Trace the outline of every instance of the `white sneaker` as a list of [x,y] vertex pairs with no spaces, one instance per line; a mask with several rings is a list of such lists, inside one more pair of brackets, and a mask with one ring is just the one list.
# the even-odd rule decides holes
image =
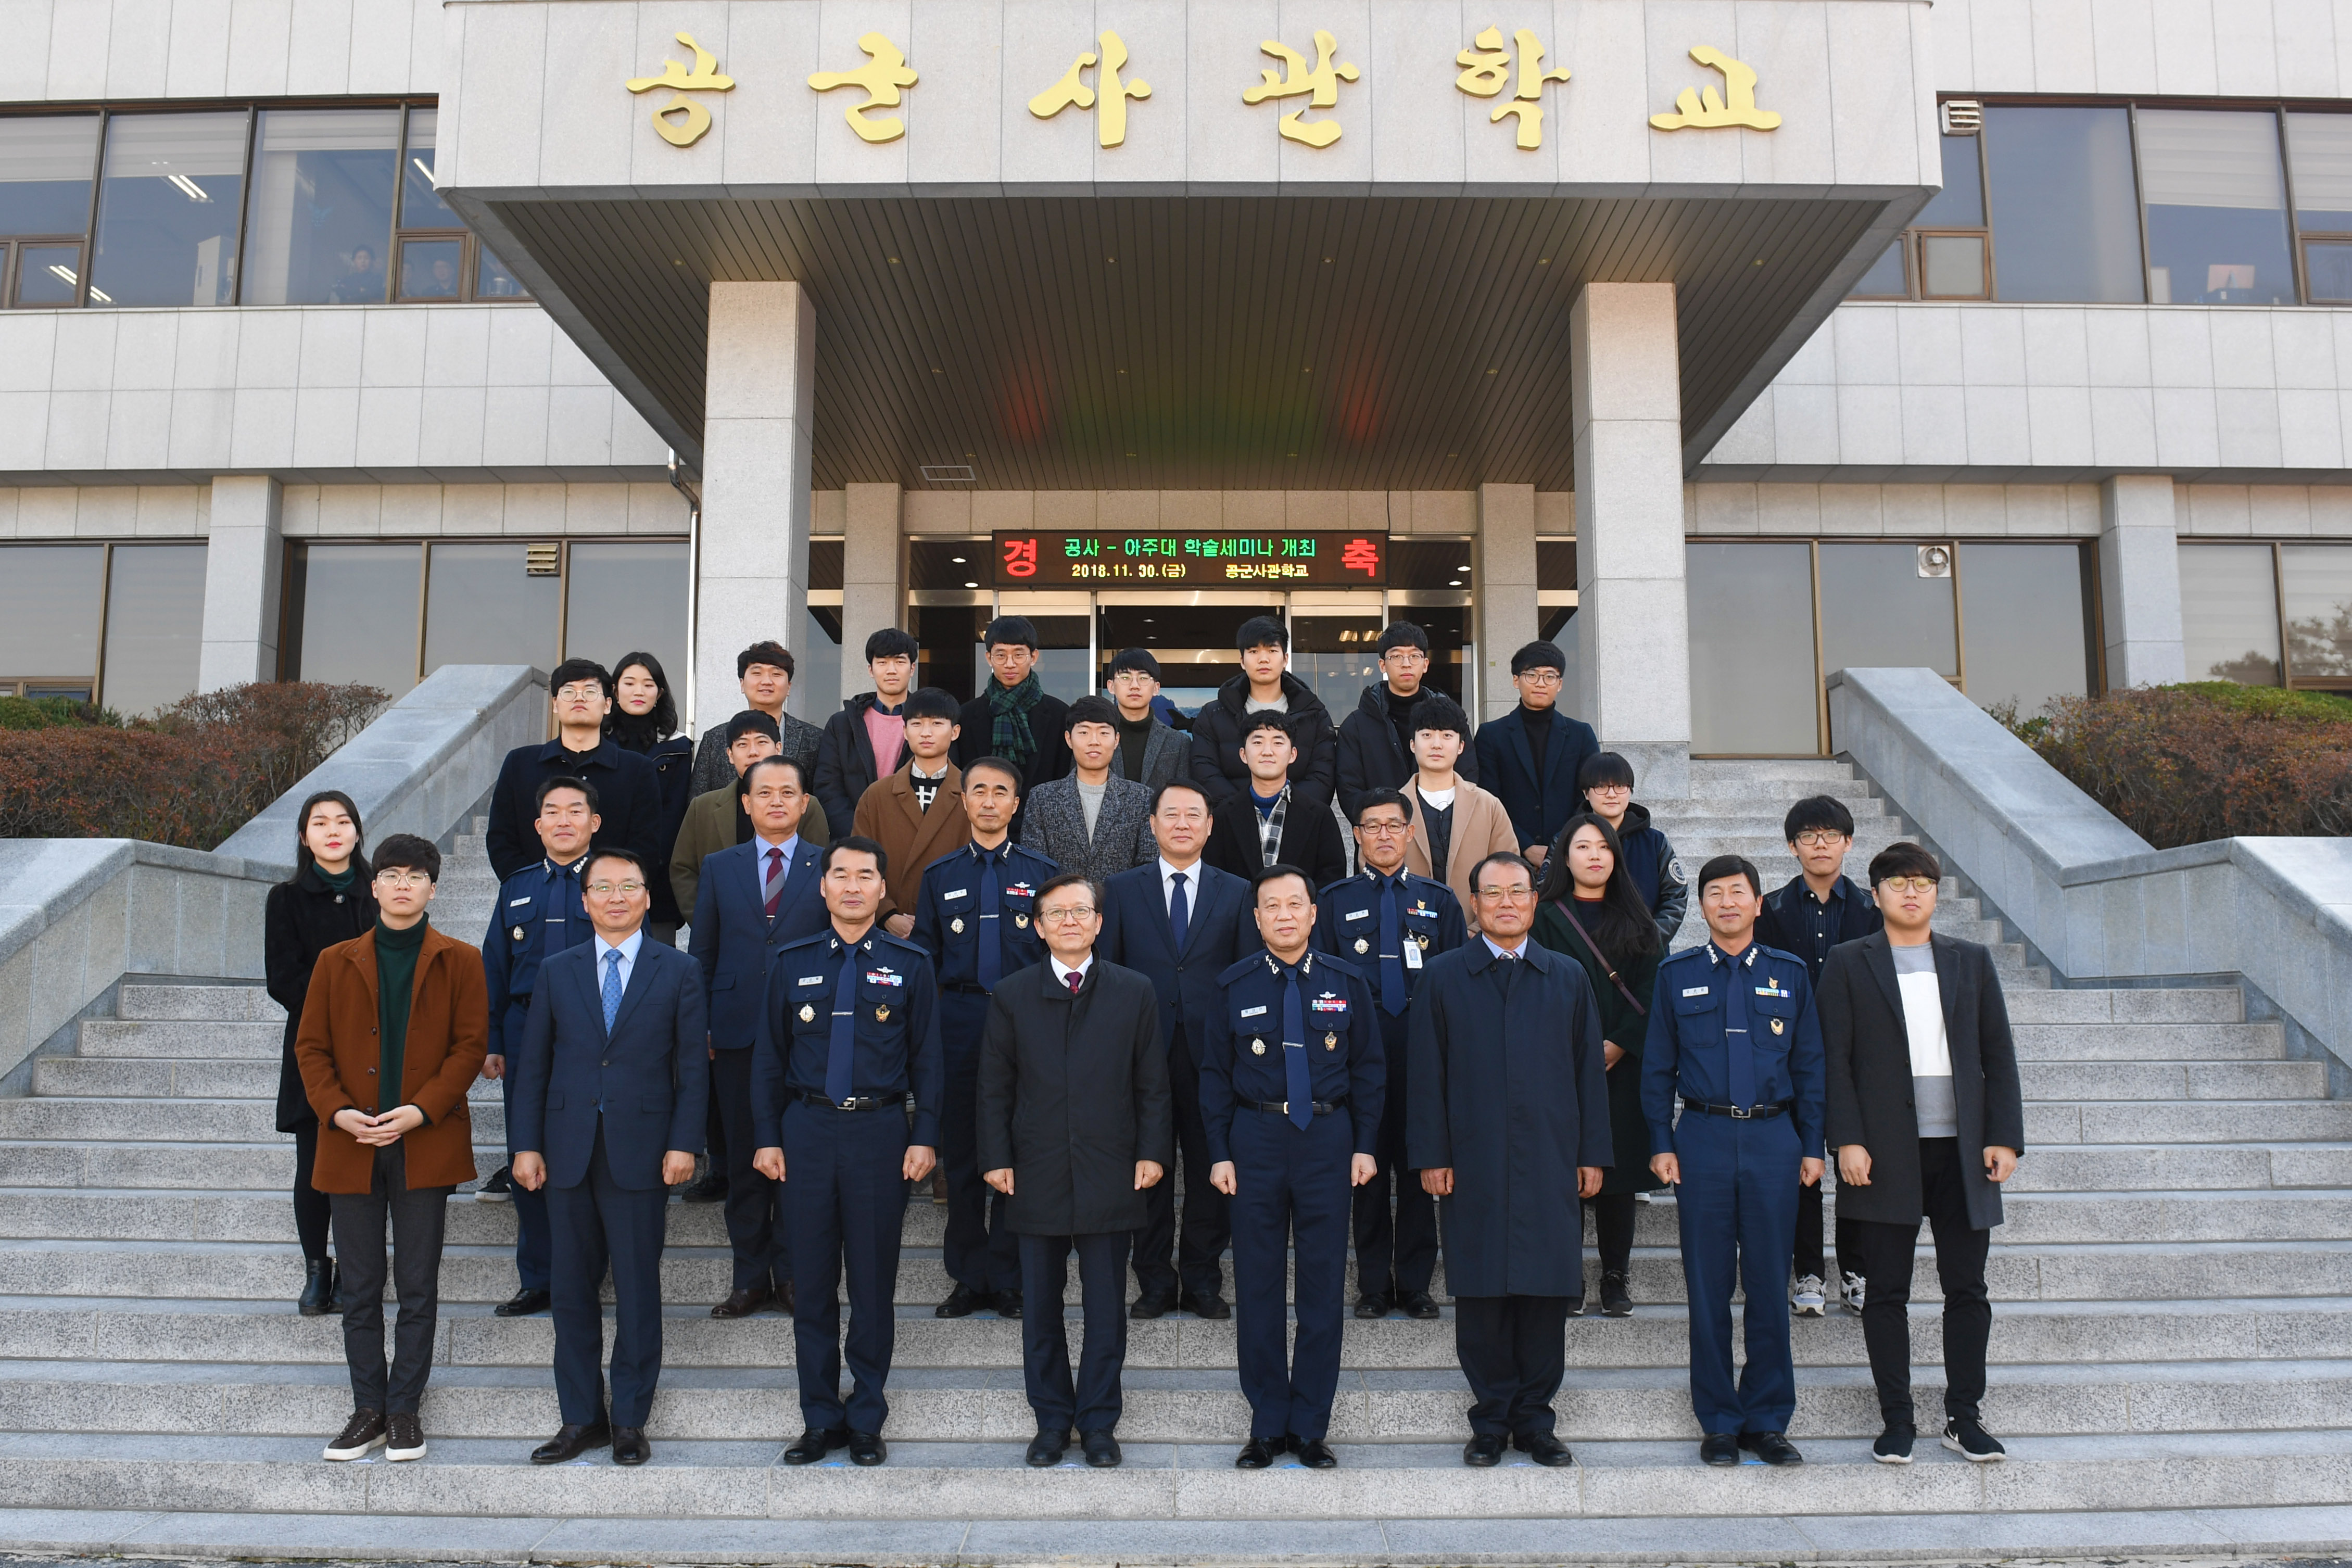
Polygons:
[[1851,1272],[1845,1272],[1842,1279],[1843,1304],[1848,1311],[1856,1315],[1861,1314],[1865,1304],[1866,1283],[1864,1277]]
[[1792,1306],[1795,1315],[1804,1317],[1820,1317],[1823,1316],[1825,1303],[1823,1283],[1820,1276],[1807,1275],[1797,1279],[1792,1299]]

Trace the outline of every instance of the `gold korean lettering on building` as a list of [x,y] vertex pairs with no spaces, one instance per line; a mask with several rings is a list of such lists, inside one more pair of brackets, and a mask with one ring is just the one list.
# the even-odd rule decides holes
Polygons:
[[1768,132],[1782,124],[1780,113],[1758,109],[1754,97],[1759,76],[1749,66],[1704,44],[1689,50],[1692,58],[1722,73],[1725,88],[1720,95],[1712,84],[1697,89],[1686,88],[1677,95],[1675,111],[1650,116],[1650,123],[1658,130],[1670,131],[1689,128],[1746,128]]
[[868,58],[867,64],[849,72],[815,72],[807,79],[810,88],[821,93],[845,87],[858,87],[868,94],[864,101],[845,108],[845,118],[857,137],[870,143],[885,143],[905,135],[905,121],[896,116],[870,120],[866,117],[867,110],[898,107],[902,101],[901,89],[918,83],[918,73],[908,66],[905,55],[881,32],[869,32],[860,37],[856,45]]
[[1517,145],[1525,151],[1541,147],[1543,109],[1539,100],[1544,82],[1570,80],[1571,72],[1565,67],[1543,69],[1544,48],[1531,30],[1520,27],[1512,36],[1517,53],[1516,88],[1512,86],[1512,52],[1504,48],[1500,28],[1490,26],[1474,38],[1474,48],[1459,52],[1456,62],[1465,68],[1455,79],[1459,90],[1479,98],[1495,98],[1512,87],[1512,97],[1492,109],[1489,123],[1498,123],[1507,115],[1517,117]]
[[[624,85],[631,94],[641,94],[656,88],[671,88],[675,95],[652,113],[655,132],[673,146],[686,149],[702,137],[709,129],[713,119],[707,106],[683,94],[698,91],[729,91],[736,85],[733,78],[718,73],[715,57],[686,32],[674,34],[676,41],[692,50],[696,60],[690,72],[682,62],[666,58],[662,75],[627,80]],[[668,117],[682,111],[684,119],[674,121]]]
[[1099,146],[1108,149],[1124,144],[1128,123],[1128,100],[1148,99],[1152,89],[1140,78],[1121,79],[1120,73],[1129,59],[1126,45],[1116,31],[1105,31],[1099,37],[1099,94],[1080,79],[1084,69],[1097,65],[1097,55],[1091,51],[1081,53],[1067,72],[1051,87],[1028,101],[1029,111],[1039,120],[1050,119],[1068,107],[1087,110],[1100,103],[1097,122]]
[[1244,90],[1243,102],[1253,106],[1269,100],[1307,96],[1307,102],[1281,116],[1278,130],[1282,137],[1317,149],[1328,147],[1339,139],[1343,130],[1337,120],[1305,121],[1302,117],[1309,108],[1330,110],[1338,104],[1338,81],[1356,82],[1361,75],[1356,64],[1333,61],[1339,46],[1332,33],[1318,29],[1314,35],[1316,64],[1310,71],[1304,56],[1276,40],[1262,41],[1261,51],[1282,62],[1283,71],[1261,68],[1262,83]]

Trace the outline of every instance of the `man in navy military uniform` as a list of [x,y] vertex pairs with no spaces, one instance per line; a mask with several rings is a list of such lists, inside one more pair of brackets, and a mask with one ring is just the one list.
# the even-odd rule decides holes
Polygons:
[[[786,1464],[804,1466],[846,1446],[853,1463],[869,1467],[885,1461],[886,1387],[895,1340],[894,1303],[908,1182],[925,1181],[935,1163],[944,1079],[936,991],[929,953],[876,924],[887,890],[887,855],[875,841],[850,835],[824,852],[821,889],[831,918],[827,931],[779,951],[769,963],[751,1087],[758,1142],[753,1166],[782,1189],[795,1276],[794,1339],[804,1431],[783,1453]],[[838,1289],[846,1259],[851,1313],[845,1352],[854,1389],[845,1405],[838,1391],[843,1347]]]
[[[482,946],[488,1003],[488,1047],[482,1076],[499,1080],[512,1131],[514,1078],[505,1070],[509,1047],[519,1050],[541,967],[546,958],[589,941],[593,929],[583,900],[583,879],[588,850],[601,820],[595,790],[583,780],[555,776],[538,785],[533,824],[542,848],[542,859],[503,879]],[[516,1210],[519,1291],[494,1310],[501,1318],[529,1315],[548,1310],[551,1302],[551,1238],[546,1194],[514,1185],[504,1169],[485,1183],[478,1196],[491,1202],[511,1198]]]
[[[1661,963],[1644,1049],[1642,1105],[1651,1130],[1654,1173],[1675,1185],[1692,1352],[1691,1396],[1703,1433],[1700,1456],[1708,1465],[1737,1466],[1743,1447],[1772,1466],[1802,1462],[1785,1433],[1796,1405],[1787,1279],[1801,1187],[1819,1182],[1822,1172],[1826,1058],[1804,961],[1754,942],[1761,881],[1751,861],[1718,855],[1701,868],[1698,892],[1712,940]],[[1729,1310],[1735,1281],[1744,1289],[1745,1370],[1735,1389]]]
[[[1201,1066],[1201,1099],[1214,1186],[1231,1199],[1239,1377],[1252,1411],[1252,1434],[1236,1459],[1238,1468],[1262,1468],[1288,1450],[1308,1468],[1331,1468],[1338,1459],[1325,1440],[1340,1366],[1350,1189],[1371,1179],[1383,1105],[1384,1068],[1370,991],[1359,969],[1310,950],[1317,909],[1306,872],[1276,862],[1252,879],[1252,901],[1264,952],[1238,961],[1218,975],[1221,1001],[1209,1011]],[[1296,1344],[1291,1344],[1284,1294],[1295,1255]]]
[[[1458,900],[1446,884],[1410,873],[1403,868],[1413,806],[1400,790],[1379,788],[1358,793],[1354,834],[1364,870],[1329,886],[1318,896],[1316,950],[1339,957],[1365,973],[1375,1000],[1386,1072],[1385,1098],[1372,1179],[1355,1191],[1353,1226],[1359,1290],[1355,1316],[1377,1320],[1394,1307],[1417,1319],[1436,1319],[1441,1311],[1430,1294],[1439,1244],[1435,1200],[1424,1190],[1405,1161],[1407,1011],[1428,960],[1452,951],[1464,942],[1466,926]],[[1391,1184],[1395,1188],[1395,1218],[1391,1217]]]
[[939,984],[940,1029],[947,1074],[939,1152],[948,1187],[948,1213],[943,1254],[953,1289],[935,1311],[941,1318],[961,1318],[990,1306],[1002,1317],[1018,1318],[1022,1311],[1018,1239],[1003,1222],[1005,1196],[991,1193],[981,1176],[977,1149],[978,1072],[991,994],[1003,976],[1043,962],[1045,949],[1034,920],[1037,893],[1059,870],[1053,859],[1010,842],[1009,827],[1020,805],[1020,773],[1004,759],[983,755],[965,765],[961,799],[971,826],[971,842],[926,867],[919,886],[911,940],[933,955]]

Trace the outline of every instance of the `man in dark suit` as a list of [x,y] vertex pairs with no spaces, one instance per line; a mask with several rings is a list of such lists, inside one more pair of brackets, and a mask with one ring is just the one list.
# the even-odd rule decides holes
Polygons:
[[[1041,784],[1022,802],[1022,845],[1054,860],[1062,871],[1088,877],[1098,883],[1151,859],[1156,851],[1149,822],[1153,790],[1113,771],[1120,753],[1119,712],[1105,698],[1087,695],[1069,705],[1066,736],[1074,768],[1066,776]],[[1173,737],[1155,718],[1154,727]]]
[[1213,827],[1204,854],[1208,864],[1248,881],[1267,867],[1280,862],[1297,866],[1309,876],[1311,891],[1347,876],[1347,852],[1328,805],[1314,806],[1286,777],[1298,753],[1282,714],[1262,710],[1253,715],[1244,733],[1241,752],[1249,775],[1245,788],[1213,808]]
[[[643,926],[652,901],[648,869],[625,851],[607,850],[591,858],[584,902],[596,935],[542,963],[514,1069],[514,1163],[517,1184],[546,1194],[552,1235],[556,1380],[562,1423],[556,1436],[530,1455],[533,1464],[562,1463],[609,1443],[616,1464],[640,1466],[651,1456],[644,1430],[658,1378],[662,1353],[660,1267],[669,1185],[688,1180],[701,1145],[708,1073],[703,992],[695,963],[671,945],[646,941]],[[600,1368],[603,1323],[599,1291],[609,1264],[617,1304],[608,1417]]]
[[752,1054],[769,960],[777,951],[823,930],[828,918],[818,889],[820,851],[798,837],[806,795],[799,764],[780,755],[752,763],[740,782],[743,803],[754,827],[751,840],[706,856],[698,883],[688,951],[701,968],[707,995],[711,1092],[719,1106],[723,1148],[712,1153],[727,1173],[726,1218],[733,1257],[731,1292],[711,1312],[721,1320],[744,1317],[778,1300],[790,1310],[793,1299],[789,1234],[782,1223],[777,1185],[754,1171],[755,1132],[751,1108]]
[[[1030,1465],[1059,1463],[1075,1423],[1088,1466],[1109,1468],[1121,1461],[1114,1431],[1122,1408],[1120,1382],[1127,1336],[1123,1284],[1131,1235],[1146,1219],[1146,1193],[1162,1182],[1173,1154],[1171,1100],[1157,994],[1145,976],[1095,959],[1103,900],[1100,887],[1082,876],[1064,875],[1047,879],[1036,898],[1036,919],[1049,951],[1046,961],[1007,976],[992,999],[981,1062],[978,1142],[986,1181],[1008,1198],[1007,1222],[1017,1236],[1024,1293],[1034,1307],[1024,1321],[1024,1382],[1039,1429],[1025,1456]],[[1068,1254],[1078,1253],[1084,1331],[1079,1380],[1073,1385],[1063,1304]]]
[[[1359,818],[1362,797],[1375,790],[1400,790],[1418,771],[1412,746],[1412,710],[1426,693],[1423,684],[1432,663],[1427,634],[1419,626],[1400,619],[1383,629],[1377,645],[1381,680],[1365,687],[1356,708],[1339,723],[1336,746],[1337,800],[1342,813],[1351,823]],[[1468,783],[1480,783],[1475,757],[1465,753],[1456,763],[1456,773]]]
[[1518,837],[1522,853],[1540,868],[1554,837],[1567,819],[1580,810],[1579,772],[1585,759],[1600,751],[1598,738],[1590,725],[1557,709],[1567,659],[1556,644],[1538,640],[1516,651],[1510,668],[1521,700],[1515,711],[1480,725],[1474,745],[1478,784],[1501,800]]
[[1185,1192],[1181,1255],[1172,1182],[1149,1189],[1147,1220],[1137,1235],[1134,1267],[1139,1292],[1129,1316],[1155,1320],[1181,1304],[1186,1310],[1204,1318],[1229,1319],[1232,1309],[1223,1297],[1222,1256],[1231,1237],[1227,1197],[1214,1188],[1200,1097],[1199,1049],[1206,1040],[1210,1011],[1223,1003],[1217,975],[1261,943],[1249,908],[1248,884],[1202,861],[1211,829],[1210,809],[1202,788],[1188,782],[1171,782],[1157,792],[1150,819],[1159,852],[1151,863],[1121,874],[1105,886],[1104,927],[1097,953],[1108,962],[1141,972],[1151,980],[1160,1001],[1161,1035],[1168,1050],[1176,1136],[1182,1157]]
[[811,789],[824,808],[830,829],[844,836],[853,831],[856,809],[866,790],[906,764],[905,709],[919,649],[911,634],[892,626],[870,635],[864,650],[875,690],[848,699],[825,724]]
[[582,778],[595,786],[601,820],[593,846],[628,847],[648,865],[663,864],[667,846],[660,843],[664,823],[660,783],[652,762],[604,735],[603,726],[612,709],[612,677],[593,659],[574,658],[560,663],[550,680],[551,708],[559,733],[548,742],[516,748],[507,754],[493,789],[485,844],[494,873],[502,881],[541,860],[543,850],[533,826],[540,785],[551,777]]
[[1037,785],[1066,774],[1071,765],[1066,740],[1067,707],[1061,700],[1046,693],[1035,671],[1039,637],[1032,622],[1020,616],[1000,616],[990,622],[982,637],[992,676],[980,695],[961,707],[959,735],[951,759],[960,767],[981,756],[999,755],[1023,770],[1024,796]]
[[1942,1294],[1946,1421],[1941,1444],[1973,1463],[1998,1462],[2006,1452],[1980,1424],[1990,1314],[1985,1275],[1990,1229],[2002,1222],[2000,1186],[2015,1170],[2023,1143],[2021,1082],[2000,984],[1986,947],[1930,931],[1942,867],[1924,847],[1903,841],[1874,856],[1868,872],[1885,923],[1884,931],[1832,950],[1823,970],[1819,1006],[1827,1060],[1826,1136],[1839,1161],[1839,1218],[1857,1223],[1869,1287],[1862,1321],[1885,1425],[1874,1455],[1882,1463],[1908,1464],[1915,1436],[1907,1309],[1917,1235],[1923,1215],[1932,1227]]

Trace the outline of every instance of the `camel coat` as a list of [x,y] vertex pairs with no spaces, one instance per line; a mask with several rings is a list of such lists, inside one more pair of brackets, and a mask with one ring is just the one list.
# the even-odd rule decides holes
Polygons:
[[1477,929],[1471,887],[1471,870],[1491,852],[1518,853],[1517,836],[1506,809],[1496,795],[1457,776],[1453,825],[1445,877],[1436,879],[1432,868],[1432,846],[1415,779],[1408,779],[1401,789],[1412,802],[1412,823],[1406,852],[1406,868],[1415,874],[1442,880],[1454,891],[1462,907],[1470,931]]
[[971,839],[970,822],[961,800],[961,769],[950,763],[929,813],[922,811],[910,778],[911,761],[866,790],[855,813],[854,834],[880,842],[886,852],[887,894],[880,918],[916,913],[922,873],[931,862],[966,845]]

